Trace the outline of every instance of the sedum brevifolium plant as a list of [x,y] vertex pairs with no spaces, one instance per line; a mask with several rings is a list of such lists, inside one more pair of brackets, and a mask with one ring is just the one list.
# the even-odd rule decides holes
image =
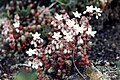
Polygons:
[[[96,33],[97,32],[92,30],[92,26],[89,23],[90,19],[91,21],[91,15],[92,17],[94,13],[97,20],[98,19],[102,12],[100,8],[94,7],[91,5],[92,6],[87,6],[85,11],[82,13],[78,13],[78,11],[73,12],[71,13],[75,16],[71,18],[68,14],[67,12],[61,14],[57,13],[54,13],[54,16],[51,16],[49,12],[50,11],[46,9],[47,12],[45,16],[38,16],[39,18],[43,18],[40,23],[36,25],[36,24],[25,26],[24,27],[21,23],[19,14],[14,15],[14,19],[12,23],[9,19],[6,19],[3,23],[3,28],[2,33],[5,37],[6,40],[4,40],[8,43],[11,50],[17,51],[20,53],[21,53],[25,52],[28,56],[28,58],[26,62],[21,65],[26,66],[24,67],[35,69],[38,74],[38,80],[49,80],[58,79],[56,80],[66,79],[72,74],[72,70],[77,69],[78,72],[80,73],[78,69],[79,68],[84,68],[91,65],[91,61],[89,59],[90,45],[91,47],[92,42],[90,41],[91,37],[94,37]],[[89,14],[87,17],[86,14]],[[83,77],[81,74],[80,75]]]

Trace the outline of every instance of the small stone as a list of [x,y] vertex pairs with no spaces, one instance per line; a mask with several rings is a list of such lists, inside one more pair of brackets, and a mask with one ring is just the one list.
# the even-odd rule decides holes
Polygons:
[[105,62],[105,66],[109,66],[111,64],[109,62]]
[[114,42],[112,45],[112,48],[116,48],[116,44]]

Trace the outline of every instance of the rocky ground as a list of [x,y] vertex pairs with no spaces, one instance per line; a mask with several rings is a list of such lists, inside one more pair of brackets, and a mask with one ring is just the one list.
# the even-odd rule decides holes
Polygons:
[[120,33],[120,23],[119,25],[120,19],[120,13],[119,15],[120,11],[118,9],[120,8],[120,4],[118,0],[118,2],[116,2],[113,0],[112,2],[104,12],[103,15],[104,16],[100,18],[98,22],[93,21],[97,24],[92,24],[94,25],[96,30],[98,30],[98,31],[95,38],[93,40],[94,42],[93,47],[91,53],[92,57],[91,57],[94,61],[94,63],[98,69],[104,73],[107,73],[110,78],[106,80],[119,80],[120,78],[118,78],[119,72],[117,72],[117,67],[115,62],[120,60],[120,35],[119,37]]

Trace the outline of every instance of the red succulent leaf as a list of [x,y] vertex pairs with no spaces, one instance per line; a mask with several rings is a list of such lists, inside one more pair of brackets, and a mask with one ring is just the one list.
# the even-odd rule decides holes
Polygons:
[[24,27],[20,25],[19,28],[19,30],[22,30],[23,28]]
[[10,48],[15,49],[15,45],[16,44],[12,43],[10,44]]

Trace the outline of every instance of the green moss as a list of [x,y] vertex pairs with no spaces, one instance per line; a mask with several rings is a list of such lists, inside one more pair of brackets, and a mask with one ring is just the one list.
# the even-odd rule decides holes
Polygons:
[[15,80],[36,80],[38,76],[35,70],[34,70],[29,73],[20,71],[16,76]]

